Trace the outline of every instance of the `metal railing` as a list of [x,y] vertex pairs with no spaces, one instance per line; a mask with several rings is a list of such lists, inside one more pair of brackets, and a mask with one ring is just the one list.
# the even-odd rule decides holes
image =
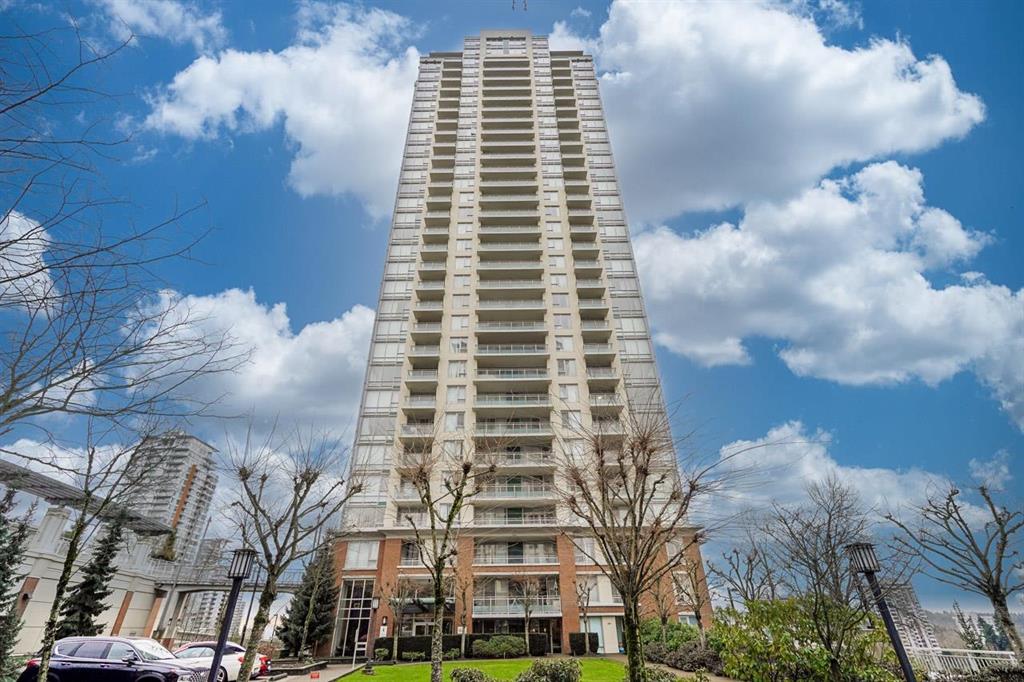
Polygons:
[[482,452],[480,459],[481,464],[489,465],[492,460],[498,466],[506,467],[519,466],[553,466],[555,461],[550,451],[541,449],[524,449],[517,452]]
[[1004,651],[907,647],[907,652],[912,661],[929,673],[950,674],[980,672],[988,669],[1015,664],[1017,659],[1013,652]]
[[541,406],[550,404],[550,397],[546,394],[539,393],[523,394],[485,394],[477,394],[476,401],[476,405],[521,406]]
[[401,432],[403,435],[418,436],[426,436],[433,435],[435,426],[432,422],[429,424],[405,424],[401,426]]
[[437,370],[428,370],[424,369],[422,370],[410,370],[407,374],[407,378],[412,379],[438,379],[438,374]]
[[476,351],[479,354],[488,354],[507,355],[547,353],[547,346],[543,344],[479,344]]
[[474,556],[474,564],[479,565],[526,565],[549,564],[557,564],[558,560],[557,555],[553,553],[549,554],[526,554],[510,555],[506,553],[488,554],[480,554],[480,548],[478,547]]
[[514,300],[489,300],[479,301],[478,308],[484,309],[527,308],[538,307],[542,308],[546,306],[543,299],[518,299]]
[[496,321],[494,322],[479,322],[476,327],[478,331],[523,331],[546,330],[546,326],[544,322],[532,321]]
[[614,370],[610,368],[587,368],[587,376],[595,378],[614,378],[617,376]]
[[518,242],[482,242],[480,245],[480,250],[485,251],[510,251],[533,250],[539,251],[542,247],[538,241],[522,241]]
[[543,264],[538,260],[504,260],[502,261],[481,261],[478,266],[479,269],[543,269]]
[[477,372],[477,377],[484,378],[517,379],[544,378],[548,377],[547,369],[479,369]]
[[440,351],[440,346],[436,345],[414,345],[409,351],[409,355],[413,356],[428,355],[438,355]]
[[550,497],[553,493],[554,489],[551,484],[537,483],[525,483],[521,485],[490,485],[481,488],[478,495],[481,499],[510,498],[541,498]]
[[478,421],[475,427],[476,434],[493,435],[528,433],[546,433],[551,431],[551,424],[547,422],[518,422],[514,421],[506,422],[482,422]]
[[556,517],[553,511],[548,513],[542,512],[526,513],[519,515],[485,514],[476,515],[474,522],[476,525],[493,526],[533,526],[554,525],[556,522]]
[[[473,596],[473,615],[515,615],[522,616],[525,612],[523,599],[514,597],[493,597],[483,596],[479,597]],[[531,615],[556,615],[560,613],[560,599],[556,596],[530,598],[529,603]]]
[[477,288],[486,289],[515,288],[545,288],[545,281],[538,279],[517,279],[513,280],[482,280]]

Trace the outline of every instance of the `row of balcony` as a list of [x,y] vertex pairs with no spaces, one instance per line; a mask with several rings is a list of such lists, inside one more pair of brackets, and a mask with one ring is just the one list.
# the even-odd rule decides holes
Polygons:
[[[546,344],[481,344],[476,345],[475,354],[482,355],[507,355],[511,356],[534,355],[547,355],[550,351]],[[436,356],[440,354],[440,346],[435,344],[414,344],[406,355],[420,357]],[[586,354],[605,354],[614,353],[614,346],[610,343],[585,343],[582,350]]]

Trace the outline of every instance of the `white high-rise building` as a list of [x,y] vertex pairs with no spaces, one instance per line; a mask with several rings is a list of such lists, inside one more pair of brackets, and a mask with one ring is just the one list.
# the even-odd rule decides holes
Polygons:
[[[510,580],[526,573],[537,577],[541,585],[530,624],[546,633],[553,651],[568,651],[568,634],[582,631],[573,585],[578,578],[594,582],[590,631],[599,633],[601,651],[618,652],[623,604],[599,568],[579,555],[567,533],[586,543],[586,530],[560,507],[554,490],[560,475],[557,456],[577,425],[611,436],[623,433],[622,416],[628,412],[664,414],[657,370],[592,58],[579,51],[550,51],[547,38],[516,30],[488,31],[465,39],[462,52],[431,53],[420,60],[352,461],[364,490],[350,501],[345,514],[345,529],[358,529],[336,544],[341,584],[334,650],[344,656],[360,654],[380,630],[387,608],[370,609],[377,587],[402,579],[423,579],[409,518],[424,520],[419,498],[403,476],[402,459],[472,443],[497,461],[497,476],[462,511],[457,570],[473,576],[472,599],[455,596],[453,611],[465,612],[471,632],[521,631],[524,626],[522,603],[510,596]],[[402,619],[407,634],[420,634],[426,626],[423,616]]]
[[133,508],[145,516],[164,523],[172,528],[172,535],[158,540],[154,543],[154,556],[184,563],[192,563],[196,557],[207,522],[218,478],[214,468],[213,454],[216,449],[194,436],[181,431],[172,431],[145,440],[140,446],[139,464],[151,480],[151,484],[144,486],[132,504]]

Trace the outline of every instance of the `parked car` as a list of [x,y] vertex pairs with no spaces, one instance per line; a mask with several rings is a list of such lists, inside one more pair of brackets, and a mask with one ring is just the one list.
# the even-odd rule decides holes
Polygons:
[[[192,661],[198,664],[204,664],[209,668],[212,664],[216,641],[198,641],[186,644],[176,649],[174,653],[178,658]],[[231,682],[237,680],[239,670],[244,659],[245,647],[230,641],[226,643],[221,665],[224,672],[224,680]],[[257,654],[257,658],[254,662],[253,671],[253,677],[265,676],[270,674],[270,657],[262,654]]]
[[[211,666],[183,659],[179,659],[155,640],[143,638],[103,637],[72,637],[59,640],[54,645],[47,682],[91,682],[95,680],[105,682],[205,682]],[[25,669],[19,677],[17,682],[36,682],[39,670],[39,657],[28,660]]]

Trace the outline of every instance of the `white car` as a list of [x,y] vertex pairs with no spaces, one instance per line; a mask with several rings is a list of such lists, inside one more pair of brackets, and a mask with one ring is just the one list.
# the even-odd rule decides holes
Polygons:
[[[238,677],[242,661],[244,657],[245,648],[233,642],[227,642],[221,661],[221,669],[217,678],[217,682],[234,682]],[[199,666],[205,665],[208,669],[212,666],[216,642],[194,642],[186,645],[174,651],[174,655],[180,659],[184,659]],[[254,673],[259,673],[259,660],[254,667]]]

